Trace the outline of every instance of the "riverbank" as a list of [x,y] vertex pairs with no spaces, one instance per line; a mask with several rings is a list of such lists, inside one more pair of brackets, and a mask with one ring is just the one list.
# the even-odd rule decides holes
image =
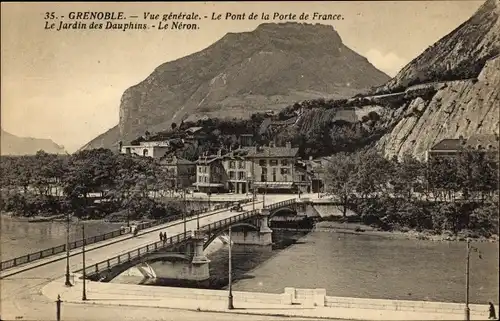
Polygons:
[[[316,223],[315,227],[315,231],[324,232],[330,232],[343,234],[364,235],[377,236],[392,239],[426,240],[439,242],[440,241],[467,241],[467,236],[466,231],[460,231],[455,235],[449,231],[439,234],[434,234],[429,231],[401,230],[385,231],[381,229],[372,227],[361,223],[326,221]],[[498,235],[494,235],[488,238],[482,236],[478,237],[473,236],[469,236],[469,238],[477,242],[483,242],[498,243]]]

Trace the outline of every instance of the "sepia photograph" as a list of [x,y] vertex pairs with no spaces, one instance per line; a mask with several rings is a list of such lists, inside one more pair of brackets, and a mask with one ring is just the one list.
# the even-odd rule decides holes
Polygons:
[[145,321],[412,320],[499,320],[500,54],[500,0],[458,0],[376,1],[106,2],[1,2],[0,320],[106,321],[111,320]]

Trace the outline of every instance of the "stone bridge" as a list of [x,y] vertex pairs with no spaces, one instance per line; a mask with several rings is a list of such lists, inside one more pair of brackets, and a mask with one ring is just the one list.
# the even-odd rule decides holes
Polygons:
[[148,264],[155,261],[169,262],[169,268],[162,272],[161,278],[191,281],[204,281],[209,279],[209,265],[210,261],[205,254],[205,250],[213,241],[231,228],[231,236],[232,244],[252,246],[272,246],[272,230],[268,223],[274,219],[285,219],[289,217],[312,217],[319,216],[313,206],[313,202],[306,198],[292,199],[268,205],[261,209],[238,213],[221,220],[202,226],[197,231],[188,231],[184,234],[171,237],[165,242],[159,241],[141,248],[94,265],[85,269],[87,277],[94,280],[108,281],[134,266],[138,266],[145,277],[153,277],[157,275]]

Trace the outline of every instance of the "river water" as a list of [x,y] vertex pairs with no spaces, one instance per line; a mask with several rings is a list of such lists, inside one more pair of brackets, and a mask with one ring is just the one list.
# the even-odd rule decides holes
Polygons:
[[[1,260],[3,261],[24,255],[64,244],[66,241],[66,236],[67,226],[65,222],[40,222],[32,223],[16,218],[12,218],[4,215],[0,215],[1,247]],[[100,221],[85,221],[85,237],[91,237],[113,231],[119,229],[122,224],[118,223],[107,223]],[[70,241],[82,239],[81,223],[77,222],[70,222]]]
[[[257,250],[253,247],[233,246],[234,290],[282,293],[285,287],[312,288],[326,288],[327,295],[368,298],[441,301],[448,302],[465,302],[465,242],[436,242],[420,240],[391,239],[378,236],[342,234],[326,232],[290,232],[274,231],[273,236],[274,246]],[[66,227],[64,223],[52,222],[35,223],[21,222],[2,216],[1,239],[2,260],[65,243]],[[481,260],[476,252],[471,252],[470,269],[470,301],[474,303],[498,302],[499,280],[498,256],[499,250],[498,243],[471,243],[481,251]],[[219,250],[210,254],[211,288],[225,288],[228,281],[228,248],[221,245]],[[88,222],[88,235],[100,234],[119,228],[120,224]],[[78,225],[73,224],[71,238],[80,238]],[[162,280],[155,280],[152,284],[163,285]]]

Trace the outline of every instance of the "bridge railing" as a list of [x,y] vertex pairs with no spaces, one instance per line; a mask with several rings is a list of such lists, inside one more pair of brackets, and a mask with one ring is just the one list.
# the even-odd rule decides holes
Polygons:
[[239,222],[245,219],[253,217],[259,214],[261,212],[258,210],[252,210],[233,216],[205,225],[200,228],[200,232],[209,234],[210,235],[212,231],[214,231],[218,230],[223,227],[225,227],[233,223]]
[[291,205],[296,203],[296,199],[290,199],[288,200],[287,200],[275,203],[265,206],[264,207],[265,209],[274,210],[272,209],[282,208],[280,207]]
[[[179,244],[188,240],[191,239],[193,232],[189,230],[184,233],[178,234],[168,238],[164,241],[158,241],[117,256],[111,258],[89,266],[85,268],[85,272],[86,276],[97,274],[104,271],[109,270],[116,266],[123,264],[136,259],[145,255],[145,254],[154,252],[159,250],[163,248],[167,248],[173,245]],[[82,270],[77,271],[82,273]]]
[[[66,244],[62,244],[57,246],[35,252],[1,262],[0,271],[1,271],[38,260],[44,258],[66,252]],[[86,238],[84,243],[88,245],[114,238],[123,235],[130,233],[124,228],[121,229],[98,235]],[[182,214],[167,217],[163,219],[150,222],[139,223],[137,226],[139,230],[145,229],[164,224],[185,218]],[[186,217],[191,218],[200,214],[210,211],[218,210],[228,208],[232,206],[233,202],[228,202],[223,204],[219,204],[210,209],[202,209],[189,212]],[[68,247],[70,250],[82,247],[84,239],[69,242]],[[247,199],[243,200],[238,201],[244,204],[251,202],[253,199]]]

